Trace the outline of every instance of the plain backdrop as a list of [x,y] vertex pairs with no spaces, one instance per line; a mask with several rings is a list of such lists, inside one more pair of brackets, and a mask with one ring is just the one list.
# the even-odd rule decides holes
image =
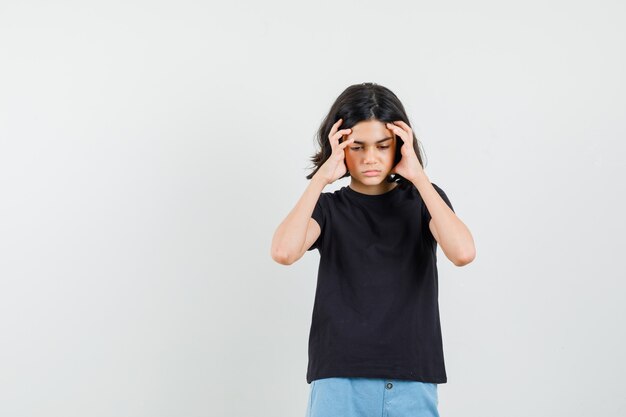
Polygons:
[[[309,330],[319,254],[314,250],[289,267],[277,264],[269,257],[272,234],[306,188],[316,130],[337,96],[352,83],[375,82],[393,90],[403,102],[425,151],[427,176],[447,193],[458,215],[471,229],[477,248],[476,260],[463,268],[455,267],[438,248],[439,298],[448,382],[438,386],[441,417],[626,416],[624,217],[626,114],[626,7],[622,1],[549,1],[340,2],[74,1],[0,1],[0,15],[0,415],[4,417],[305,416],[309,387],[305,379]],[[345,178],[327,187],[329,192],[348,183]]]

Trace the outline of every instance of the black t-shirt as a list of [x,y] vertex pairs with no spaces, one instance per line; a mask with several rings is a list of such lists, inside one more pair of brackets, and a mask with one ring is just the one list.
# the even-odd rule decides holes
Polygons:
[[[321,234],[309,250],[318,248],[320,259],[309,339],[307,382],[328,377],[360,377],[401,379],[435,383],[447,383],[444,361],[438,302],[438,276],[436,262],[437,243],[429,229],[430,214],[415,186],[411,185],[404,191],[397,186],[390,191],[379,195],[362,194],[346,186],[336,191],[321,193],[312,215],[321,228]],[[441,188],[432,184],[449,207],[453,210],[451,203]]]

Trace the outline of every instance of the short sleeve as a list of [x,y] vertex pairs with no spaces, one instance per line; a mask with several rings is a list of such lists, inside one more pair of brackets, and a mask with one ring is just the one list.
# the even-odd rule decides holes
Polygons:
[[[452,211],[454,211],[454,209],[449,199],[445,193],[440,187],[433,183],[431,183],[433,187],[438,193],[442,198],[447,205],[449,206]],[[426,206],[422,200],[422,216],[425,225],[428,225],[432,217]]]
[[318,199],[315,206],[311,217],[317,222],[320,227],[321,231],[319,236],[316,240],[310,247],[308,251],[316,249],[320,246],[322,237],[324,230],[325,221],[324,204],[323,199],[324,201],[324,194],[322,193]]

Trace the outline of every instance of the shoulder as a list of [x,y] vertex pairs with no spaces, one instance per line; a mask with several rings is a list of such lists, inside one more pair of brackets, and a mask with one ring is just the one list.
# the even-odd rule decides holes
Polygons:
[[316,203],[313,216],[314,219],[318,220],[318,222],[322,220],[321,217],[325,217],[327,213],[333,211],[333,207],[337,205],[337,200],[341,199],[341,194],[339,189],[335,191],[325,191],[320,194]]
[[445,192],[440,186],[435,183],[432,183],[431,181],[431,183],[433,187],[442,197],[447,198],[447,196]]
[[418,191],[414,184],[409,182],[402,187],[397,186],[401,188],[399,190],[402,195],[404,199],[413,200],[417,200],[421,199],[421,196]]
[[320,194],[319,201],[324,202],[330,202],[340,200],[345,198],[346,192],[346,188],[348,187],[343,187],[341,188],[336,190],[330,191],[325,191]]
[[436,184],[431,182],[431,183],[433,187],[441,197],[448,206],[454,211],[454,208],[448,196],[441,187]]
[[435,183],[431,182],[431,184],[435,190],[436,190],[440,193],[444,192],[443,191],[443,190],[440,186]]

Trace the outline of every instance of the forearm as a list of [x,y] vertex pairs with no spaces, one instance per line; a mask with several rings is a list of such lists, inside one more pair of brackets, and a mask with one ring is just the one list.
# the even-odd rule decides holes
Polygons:
[[413,183],[418,190],[431,216],[432,222],[438,236],[438,243],[446,256],[456,265],[463,265],[470,262],[475,256],[475,248],[473,238],[470,231],[466,226],[450,208],[432,185],[425,173],[414,180]]
[[275,232],[272,241],[272,257],[275,259],[290,259],[301,252],[305,242],[308,224],[320,195],[327,183],[321,178],[314,176],[311,180],[300,198],[294,207],[278,227]]

